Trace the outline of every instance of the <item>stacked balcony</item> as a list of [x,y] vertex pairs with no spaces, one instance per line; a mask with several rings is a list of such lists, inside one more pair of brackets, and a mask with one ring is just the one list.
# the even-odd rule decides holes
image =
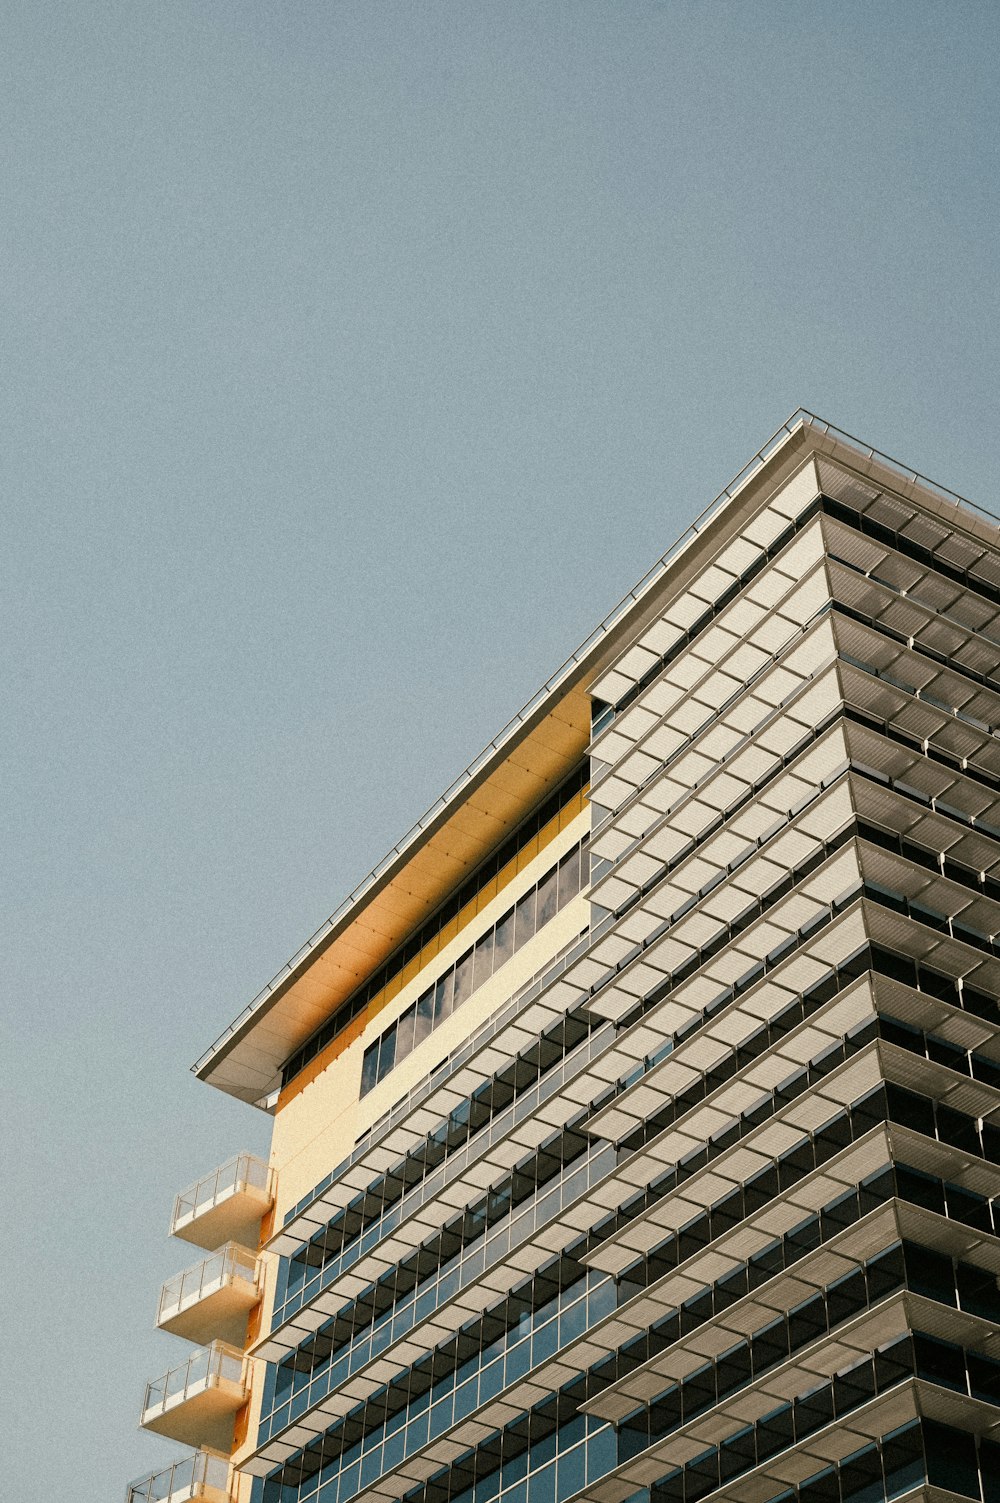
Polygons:
[[[220,1341],[213,1341],[210,1345],[198,1349],[186,1360],[147,1385],[140,1422],[143,1427],[188,1445],[197,1445],[209,1438],[212,1431],[231,1431],[232,1419],[247,1397],[246,1365],[243,1352]],[[225,1443],[226,1435],[222,1433],[215,1436],[217,1446]]]
[[256,1246],[262,1219],[273,1203],[272,1173],[267,1164],[256,1156],[244,1153],[234,1157],[176,1196],[170,1227],[171,1235],[211,1251],[231,1242],[247,1246]]
[[246,1354],[248,1317],[261,1298],[261,1269],[256,1250],[261,1240],[262,1223],[273,1202],[273,1175],[265,1162],[245,1152],[232,1158],[176,1197],[170,1224],[171,1234],[206,1251],[209,1255],[166,1281],[161,1290],[156,1319],[157,1328],[196,1344],[196,1349],[147,1386],[140,1416],[141,1427],[195,1449],[192,1454],[129,1485],[126,1503],[187,1503],[191,1500],[231,1503],[231,1467],[236,1417],[249,1398],[249,1359]]
[[202,1451],[130,1484],[127,1490],[126,1503],[190,1503],[194,1500],[200,1500],[204,1503],[230,1503],[229,1474],[229,1462],[226,1456]]
[[210,1341],[215,1335],[232,1341],[245,1326],[246,1317],[259,1298],[257,1255],[234,1243],[230,1243],[167,1281],[162,1288],[156,1322],[160,1329],[200,1344]]

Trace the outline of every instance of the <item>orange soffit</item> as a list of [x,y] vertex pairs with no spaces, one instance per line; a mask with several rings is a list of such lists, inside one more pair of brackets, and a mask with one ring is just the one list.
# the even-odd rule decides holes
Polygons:
[[278,1113],[363,1034],[368,1025],[435,956],[461,932],[560,833],[572,823],[587,805],[589,787],[583,787],[560,810],[517,854],[495,877],[485,884],[471,901],[369,1002],[368,1006],[281,1090],[276,1109]]

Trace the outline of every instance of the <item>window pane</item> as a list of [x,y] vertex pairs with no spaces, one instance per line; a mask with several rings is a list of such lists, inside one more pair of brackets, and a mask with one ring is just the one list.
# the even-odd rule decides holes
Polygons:
[[473,951],[468,951],[457,963],[454,973],[454,994],[452,1006],[455,1010],[466,1001],[471,993],[473,972]]
[[391,1029],[382,1037],[379,1055],[378,1077],[380,1081],[393,1067],[395,1059],[396,1033],[395,1029]]
[[434,1019],[434,989],[425,993],[418,1001],[416,1005],[416,1018],[414,1036],[414,1047],[420,1044],[432,1031]]
[[496,926],[494,938],[494,971],[503,964],[512,956],[514,945],[514,910],[512,909],[502,917]]
[[478,941],[475,947],[474,958],[473,990],[477,990],[491,976],[493,967],[493,948],[494,938],[492,929]]
[[580,852],[578,848],[569,853],[560,863],[558,870],[558,903],[560,908],[576,895],[580,887]]
[[413,1046],[416,1009],[415,1004],[405,1011],[397,1022],[396,1035],[395,1063],[400,1063],[409,1053]]
[[436,984],[434,996],[434,1027],[438,1026],[452,1012],[454,1004],[454,983],[455,971],[451,968]]
[[557,908],[557,889],[559,868],[555,868],[542,879],[537,890],[536,927],[540,928],[555,916]]
[[364,1051],[361,1086],[360,1095],[364,1095],[373,1088],[377,1081],[378,1060],[380,1040],[377,1040]]
[[514,947],[516,952],[531,939],[535,931],[535,912],[536,894],[534,888],[517,903],[515,910],[515,940]]

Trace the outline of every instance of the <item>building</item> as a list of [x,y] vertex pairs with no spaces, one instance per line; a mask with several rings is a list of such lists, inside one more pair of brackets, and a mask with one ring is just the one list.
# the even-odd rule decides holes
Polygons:
[[806,413],[797,413],[197,1064],[201,1079],[274,1114],[270,1164],[240,1156],[177,1199],[172,1228],[206,1255],[163,1289],[158,1322],[199,1349],[147,1391],[141,1422],[195,1448],[190,1458],[130,1487],[129,1503],[204,1498],[217,1503],[566,1503],[869,1503],[905,1496],[1000,1503],[1000,665],[1000,528],[983,513]]

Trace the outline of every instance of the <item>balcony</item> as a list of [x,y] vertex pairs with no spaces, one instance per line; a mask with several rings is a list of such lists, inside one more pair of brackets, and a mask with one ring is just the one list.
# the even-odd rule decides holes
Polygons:
[[142,1427],[189,1445],[207,1444],[223,1452],[231,1447],[233,1415],[247,1397],[243,1353],[217,1340],[192,1354],[189,1359],[147,1385],[140,1420]]
[[229,1244],[210,1257],[168,1280],[162,1287],[157,1316],[157,1327],[200,1344],[206,1344],[218,1338],[236,1345],[243,1345],[246,1315],[259,1298],[259,1280],[257,1259],[254,1254],[235,1244]]
[[191,1500],[202,1500],[206,1503],[230,1503],[229,1478],[229,1464],[227,1458],[205,1451],[200,1451],[167,1468],[130,1484],[126,1494],[126,1503],[187,1503]]
[[255,1155],[244,1153],[232,1158],[177,1196],[174,1205],[170,1229],[172,1235],[211,1251],[230,1241],[255,1247],[259,1239],[260,1221],[273,1204],[273,1175],[267,1164]]

